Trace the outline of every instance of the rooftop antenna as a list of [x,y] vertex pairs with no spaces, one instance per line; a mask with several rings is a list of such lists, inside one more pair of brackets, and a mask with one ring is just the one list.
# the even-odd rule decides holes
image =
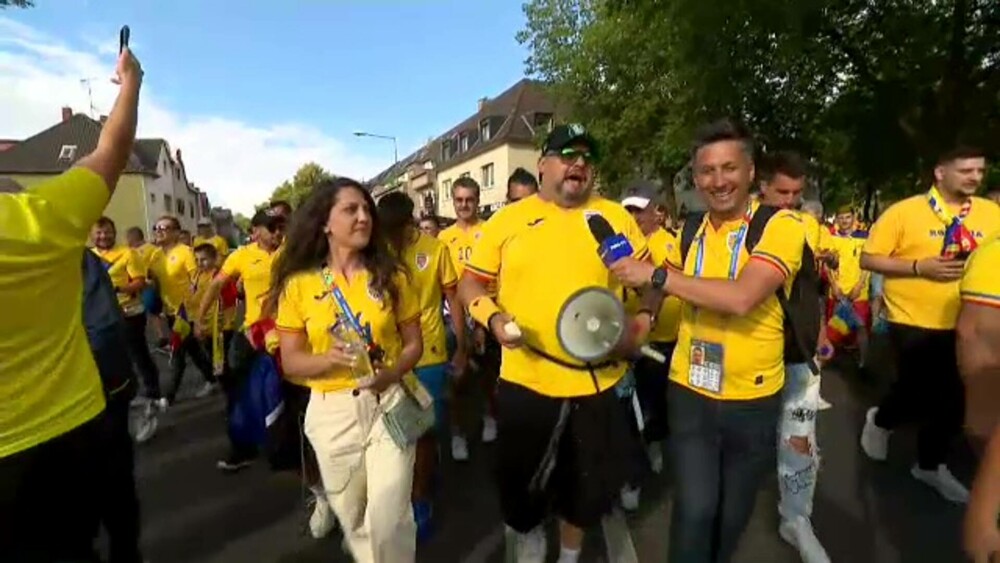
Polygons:
[[90,114],[91,119],[96,119],[95,114],[96,116],[97,111],[96,107],[94,103],[92,91],[92,85],[93,78],[84,78],[80,80],[80,84],[87,89]]

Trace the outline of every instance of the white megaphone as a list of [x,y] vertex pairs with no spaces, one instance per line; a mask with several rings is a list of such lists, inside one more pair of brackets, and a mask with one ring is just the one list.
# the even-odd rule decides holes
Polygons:
[[[563,305],[557,317],[556,331],[560,344],[567,355],[581,362],[588,363],[602,360],[608,357],[621,341],[626,332],[626,314],[622,301],[613,293],[604,287],[588,287],[575,292]],[[663,364],[667,358],[653,348],[644,345],[639,349],[642,354]]]
[[622,302],[610,291],[601,287],[588,287],[575,292],[563,305],[557,317],[557,334],[560,344],[567,355],[581,362],[593,362],[606,358],[618,344],[625,333],[626,316]]

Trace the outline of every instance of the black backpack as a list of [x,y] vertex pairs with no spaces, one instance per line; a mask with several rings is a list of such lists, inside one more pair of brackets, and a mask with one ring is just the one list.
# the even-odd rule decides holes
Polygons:
[[[820,374],[814,359],[821,324],[820,303],[820,279],[812,249],[805,242],[803,246],[802,264],[787,295],[783,286],[775,293],[784,314],[785,344],[784,357],[786,364],[806,363],[814,374]],[[747,252],[751,253],[759,241],[768,222],[781,209],[771,206],[761,205],[753,215],[749,224],[744,243]],[[686,216],[681,235],[681,258],[683,263],[692,244],[704,217],[704,212],[693,212]]]

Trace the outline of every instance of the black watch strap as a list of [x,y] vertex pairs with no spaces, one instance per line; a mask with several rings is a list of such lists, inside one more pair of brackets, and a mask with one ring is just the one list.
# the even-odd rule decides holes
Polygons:
[[667,278],[667,270],[662,267],[658,267],[654,269],[654,270],[650,280],[651,284],[654,289],[661,290],[664,288]]

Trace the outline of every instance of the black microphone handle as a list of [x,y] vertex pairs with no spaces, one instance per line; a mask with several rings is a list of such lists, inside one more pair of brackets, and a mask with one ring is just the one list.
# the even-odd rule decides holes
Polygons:
[[600,244],[610,238],[615,236],[615,232],[611,225],[603,216],[594,214],[587,218],[587,223],[590,230],[596,241]]

